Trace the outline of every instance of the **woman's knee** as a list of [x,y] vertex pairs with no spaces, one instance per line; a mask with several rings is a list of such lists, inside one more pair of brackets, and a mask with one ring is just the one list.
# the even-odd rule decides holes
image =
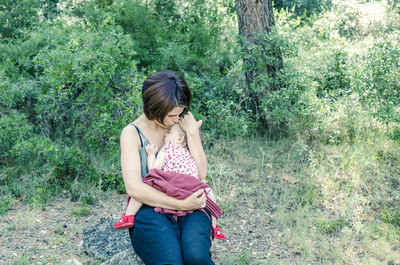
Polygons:
[[211,259],[211,256],[209,252],[194,252],[194,251],[190,253],[184,253],[184,263],[190,265],[199,265],[214,264]]

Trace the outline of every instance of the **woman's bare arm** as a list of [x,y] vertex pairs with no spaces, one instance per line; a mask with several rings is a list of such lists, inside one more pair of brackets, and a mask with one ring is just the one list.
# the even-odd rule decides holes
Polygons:
[[199,129],[203,121],[196,121],[192,113],[188,112],[179,123],[182,129],[186,131],[187,137],[187,142],[189,150],[192,156],[195,161],[198,168],[199,174],[200,179],[202,180],[206,177],[207,173],[207,161],[205,153],[202,145],[200,136]]
[[[122,173],[126,190],[129,196],[140,202],[154,207],[158,207],[176,210],[190,210],[204,208],[206,199],[204,190],[199,190],[184,200],[179,200],[169,196],[142,182],[140,170],[140,159],[139,154],[140,142],[138,134],[133,126],[128,126],[123,129],[120,137],[121,155],[121,163]],[[198,198],[197,198],[200,194],[202,195]]]

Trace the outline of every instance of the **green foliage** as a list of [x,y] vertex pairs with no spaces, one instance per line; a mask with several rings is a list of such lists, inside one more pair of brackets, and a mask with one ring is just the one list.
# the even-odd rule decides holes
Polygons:
[[345,51],[336,49],[331,52],[327,54],[327,59],[326,68],[320,70],[320,76],[317,77],[320,84],[316,91],[318,97],[328,98],[333,100],[343,96],[347,96],[351,93],[350,80],[351,80],[348,72],[347,59],[348,55]]
[[400,127],[395,127],[397,128],[394,128],[392,132],[389,134],[391,135],[389,135],[392,140],[400,142]]
[[206,76],[189,75],[185,76],[186,80],[190,83],[193,88],[193,98],[192,110],[198,119],[202,119],[203,123],[202,128],[207,131],[206,138],[211,140],[206,140],[206,144],[213,144],[213,138],[217,137],[226,138],[238,136],[244,136],[254,131],[256,124],[251,118],[252,114],[248,106],[249,102],[248,93],[245,88],[244,81],[244,76],[241,76],[239,67],[231,70],[226,77],[215,83],[210,77]]
[[[131,39],[116,28],[105,26],[94,32],[88,29],[80,32],[76,32],[71,36],[71,40],[53,50],[43,49],[35,58],[36,67],[42,69],[40,79],[41,85],[41,95],[35,108],[36,113],[39,118],[38,123],[43,133],[52,137],[68,137],[72,139],[84,139],[86,143],[96,147],[103,147],[115,143],[121,127],[127,123],[140,108],[138,87],[140,80],[133,58],[134,54]],[[132,102],[128,106],[127,97]]]
[[[1,136],[1,163],[4,168],[2,179],[8,188],[1,188],[1,194],[10,194],[16,197],[25,197],[35,204],[42,204],[64,189],[68,190],[75,179],[82,183],[93,183],[104,189],[121,186],[119,170],[114,167],[102,172],[102,167],[94,168],[93,164],[100,151],[102,155],[118,153],[118,138],[121,128],[134,118],[141,107],[139,90],[143,79],[136,69],[131,39],[118,28],[110,27],[105,20],[103,26],[94,32],[90,28],[70,27],[64,28],[59,25],[41,27],[36,34],[31,34],[26,40],[3,46],[9,58],[0,66],[5,70],[0,83],[2,100],[0,105],[4,113],[0,116]],[[110,163],[116,163],[117,156],[109,155]],[[48,42],[48,33],[54,33],[52,41]],[[83,194],[82,199],[88,203],[91,199]],[[18,58],[17,53],[25,48]],[[20,78],[22,73],[26,78]]]
[[332,4],[331,0],[314,1],[306,0],[297,0],[293,1],[287,0],[274,0],[273,3],[274,8],[279,10],[280,9],[294,9],[294,14],[298,16],[308,16],[314,14],[320,13],[321,12],[325,9],[330,8]]
[[313,206],[316,202],[316,200],[318,196],[318,190],[316,186],[311,183],[304,183],[302,181],[296,191],[296,200],[302,207],[309,206]]
[[400,55],[400,48],[398,44],[400,38],[396,35],[391,35],[390,38],[380,40],[376,42],[365,57],[363,62],[355,75],[356,85],[355,89],[358,91],[363,102],[370,106],[376,117],[382,121],[400,121],[398,108],[400,100],[400,95],[399,91],[400,85],[400,79],[399,75],[400,67],[400,63],[398,59]]
[[31,134],[32,128],[27,121],[26,116],[13,110],[8,114],[3,114],[0,118],[0,160],[2,165],[12,163],[14,162],[14,159],[18,157],[18,154],[15,154],[12,149],[15,145],[21,143],[30,138]]
[[88,208],[87,204],[83,204],[83,205],[78,208],[77,208],[73,210],[72,211],[72,215],[75,216],[85,216],[89,215],[91,211],[90,208]]
[[233,255],[230,255],[222,257],[222,264],[231,265],[245,265],[252,264],[251,261],[251,259],[247,253],[242,254],[237,256]]
[[208,70],[215,65],[216,58],[222,55],[216,51],[220,48],[221,36],[223,29],[221,11],[218,5],[208,4],[202,0],[188,2],[171,0],[163,1],[156,0],[148,2],[135,0],[116,1],[111,4],[104,4],[100,1],[84,3],[75,7],[79,12],[83,12],[91,23],[99,24],[106,16],[111,16],[115,19],[115,23],[123,28],[125,33],[132,35],[133,45],[133,50],[137,52],[135,58],[138,62],[138,69],[153,69],[158,71],[168,69],[179,71],[190,71],[201,72],[201,70]]
[[350,221],[345,218],[341,217],[331,221],[327,221],[323,220],[318,224],[320,229],[322,233],[329,234],[331,234],[337,232],[341,230],[345,227],[350,225]]
[[12,208],[13,204],[13,199],[11,197],[7,196],[2,196],[0,200],[0,216],[2,215],[11,208]]
[[70,40],[70,37],[73,31],[77,31],[81,30],[80,27],[72,26],[66,28],[60,20],[58,22],[50,24],[42,24],[33,31],[27,33],[25,39],[17,39],[10,43],[0,43],[0,67],[4,72],[5,76],[9,77],[12,81],[21,82],[21,77],[32,78],[36,77],[40,69],[36,69],[33,59],[39,52],[43,48],[51,49],[59,45],[61,45]]
[[320,41],[329,40],[329,39],[337,41],[342,38],[347,38],[353,40],[367,34],[370,29],[362,26],[360,19],[361,13],[353,5],[343,2],[337,2],[333,8],[322,13],[318,16],[311,17],[308,21],[311,25],[306,25],[303,30],[306,29],[313,32],[312,38],[306,33],[303,38],[304,41],[316,44]]
[[344,37],[353,38],[357,37],[358,35],[359,37],[362,32],[360,22],[360,15],[359,11],[346,4],[342,4],[344,5],[339,5],[336,12],[335,13],[336,17],[336,21],[335,26],[340,36]]
[[400,227],[400,209],[398,208],[386,208],[380,212],[380,218],[385,222],[393,225],[397,227]]
[[38,14],[40,2],[39,1],[21,0],[0,0],[0,38],[9,39],[17,38],[21,37],[26,30],[31,28],[39,22],[39,14]]

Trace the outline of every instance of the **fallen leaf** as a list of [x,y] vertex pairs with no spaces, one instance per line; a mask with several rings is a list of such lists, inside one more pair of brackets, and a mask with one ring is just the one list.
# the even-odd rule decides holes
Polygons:
[[283,174],[282,179],[285,181],[289,183],[294,185],[295,184],[301,181],[296,178],[289,175],[284,175]]

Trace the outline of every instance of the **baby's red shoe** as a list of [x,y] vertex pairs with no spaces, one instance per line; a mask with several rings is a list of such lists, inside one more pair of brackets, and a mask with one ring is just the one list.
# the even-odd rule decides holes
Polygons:
[[134,220],[135,216],[133,215],[127,215],[123,214],[119,221],[113,225],[113,228],[116,229],[120,230],[125,229],[132,228],[134,225]]
[[226,238],[227,237],[223,234],[218,225],[215,225],[217,226],[213,229],[214,231],[214,237],[221,240],[225,240]]

